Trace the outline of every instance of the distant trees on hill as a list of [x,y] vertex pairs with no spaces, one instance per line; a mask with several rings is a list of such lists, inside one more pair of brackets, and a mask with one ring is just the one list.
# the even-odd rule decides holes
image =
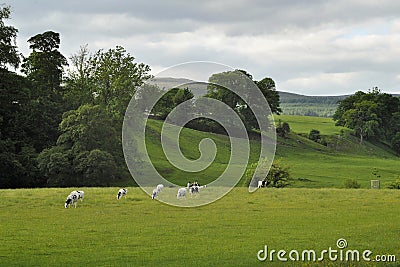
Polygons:
[[382,92],[376,87],[366,93],[359,91],[353,95],[341,100],[333,118],[336,122],[336,125],[345,126],[354,130],[356,135],[358,135],[362,144],[365,139],[377,139],[391,144],[393,149],[400,153],[398,146],[398,137],[400,134],[400,102],[399,98]]

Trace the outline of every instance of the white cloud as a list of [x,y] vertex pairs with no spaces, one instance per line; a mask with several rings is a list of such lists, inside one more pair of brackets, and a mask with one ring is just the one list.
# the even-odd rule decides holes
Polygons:
[[293,1],[285,0],[273,2],[260,0],[246,1],[176,1],[74,1],[60,2],[45,0],[23,2],[14,0],[8,1],[13,8],[11,24],[19,29],[18,45],[24,54],[29,53],[27,39],[35,34],[48,30],[61,32],[61,51],[67,57],[79,49],[79,45],[89,44],[89,48],[94,51],[101,48],[107,49],[119,45],[124,46],[137,60],[150,65],[155,73],[159,70],[181,62],[201,60],[219,62],[238,68],[247,69],[257,80],[267,76],[271,77],[276,81],[278,90],[310,94],[331,94],[348,93],[377,86],[391,92],[400,92],[399,74],[400,42],[400,2],[387,0],[378,1],[319,1],[307,0]]

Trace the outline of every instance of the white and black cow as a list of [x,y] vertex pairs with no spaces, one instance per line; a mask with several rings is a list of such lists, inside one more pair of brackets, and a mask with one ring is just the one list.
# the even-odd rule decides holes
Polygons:
[[121,189],[119,189],[117,196],[118,201],[119,200],[119,198],[120,200],[123,195],[126,199],[127,189],[123,188]]
[[84,191],[73,191],[69,194],[74,194],[78,196],[78,199],[81,199],[82,202],[84,198]]
[[199,193],[199,189],[200,187],[195,185],[191,187],[190,188],[190,192],[193,196],[193,194],[198,194]]
[[266,187],[271,183],[269,181],[261,180],[262,181],[258,181],[258,188]]
[[152,192],[152,199],[155,199],[158,195],[160,191],[156,188],[156,190],[155,188]]
[[69,194],[65,202],[65,208],[67,208],[71,206],[72,205],[76,208],[77,203],[78,199],[78,196],[75,194]]

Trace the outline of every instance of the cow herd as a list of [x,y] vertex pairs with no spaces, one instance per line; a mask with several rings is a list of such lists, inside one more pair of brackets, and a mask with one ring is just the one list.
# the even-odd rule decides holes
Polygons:
[[[189,181],[186,188],[183,187],[178,189],[177,195],[177,199],[181,199],[186,197],[187,190],[192,196],[199,194],[201,188],[206,188],[207,186],[208,185],[200,186],[198,182],[196,182],[190,183]],[[81,199],[82,202],[84,198],[84,191],[72,191],[67,197],[66,201],[65,202],[65,208],[69,208],[69,207],[73,206],[76,208],[78,200]],[[161,192],[163,190],[164,186],[163,184],[158,184],[155,189],[153,189],[151,197],[153,199],[157,198]],[[125,196],[126,199],[127,191],[128,191],[126,188],[122,188],[118,190],[117,197],[118,200]]]

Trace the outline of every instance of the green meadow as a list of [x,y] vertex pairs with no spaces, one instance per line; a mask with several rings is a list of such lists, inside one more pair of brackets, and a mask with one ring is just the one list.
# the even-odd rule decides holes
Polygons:
[[[293,179],[292,187],[332,187],[339,188],[343,187],[345,179],[354,179],[361,184],[361,188],[370,188],[370,180],[377,178],[373,174],[373,170],[377,170],[382,188],[387,183],[399,179],[400,173],[400,158],[384,145],[365,142],[360,146],[358,138],[350,134],[350,130],[342,127],[335,126],[334,121],[329,118],[298,116],[281,115],[275,117],[275,121],[288,122],[292,131],[286,139],[282,138],[278,139],[277,151],[275,158],[280,160],[289,167]],[[309,140],[307,136],[311,129],[319,130],[323,138],[327,139],[328,145],[326,146]]]
[[[196,208],[178,208],[153,200],[138,187],[128,187],[128,197],[116,200],[117,187],[101,188],[78,188],[85,191],[84,202],[78,201],[78,208],[65,209],[63,205],[66,197],[74,188],[57,188],[0,190],[0,266],[256,266],[400,266],[400,190],[383,189],[385,183],[395,180],[400,174],[399,158],[383,145],[366,142],[360,146],[357,138],[351,135],[349,130],[336,127],[331,119],[313,117],[279,116],[275,121],[289,122],[292,132],[285,138],[278,138],[275,158],[288,167],[291,175],[291,186],[282,189],[264,188],[249,194],[243,178],[233,190],[216,202]],[[214,140],[218,153],[213,163],[206,169],[197,173],[188,173],[176,168],[168,162],[163,154],[159,138],[163,122],[150,120],[146,132],[146,144],[150,157],[156,168],[163,176],[177,184],[184,185],[189,181],[197,180],[202,184],[209,183],[223,172],[230,155],[229,139],[225,136],[186,129],[182,130],[179,141],[183,155],[193,160],[200,156],[198,145],[201,139],[210,138]],[[319,258],[322,250],[337,249],[336,241],[341,238],[346,239],[348,246],[341,252],[348,250],[371,251],[370,261],[330,261],[326,254],[323,261],[295,261],[281,262],[276,257],[262,262],[257,259],[257,253],[266,246],[271,250],[299,251],[314,250]],[[307,140],[307,133],[312,129],[318,129],[328,142],[326,146]],[[379,172],[382,190],[369,189],[373,168]],[[251,140],[250,162],[256,162],[259,145],[257,140]],[[361,185],[361,189],[343,189],[345,179],[356,179]],[[177,188],[166,188],[160,193],[175,198]],[[374,262],[377,255],[387,256],[388,262]],[[181,202],[188,203],[195,200],[188,196]],[[134,181],[130,179],[120,186],[128,186]],[[196,197],[205,197],[206,191]]]
[[[275,117],[275,122],[288,122],[292,130],[286,138],[278,138],[275,159],[280,161],[284,165],[288,167],[291,175],[291,187],[324,188],[342,188],[346,179],[356,180],[364,188],[370,188],[370,180],[377,178],[372,173],[376,169],[383,188],[386,183],[399,179],[400,173],[400,158],[384,145],[367,142],[360,146],[358,138],[350,134],[350,130],[343,127],[337,127],[331,118],[281,115]],[[214,180],[224,171],[230,156],[230,148],[228,136],[202,132],[184,128],[181,133],[179,141],[183,155],[190,159],[196,159],[200,157],[198,145],[203,138],[210,138],[215,142],[218,152],[214,161],[207,169],[197,173],[185,172],[174,167],[166,158],[163,152],[160,140],[160,134],[162,125],[161,121],[150,120],[147,126],[146,141],[147,149],[151,159],[156,168],[163,176],[177,184],[184,185],[189,181],[199,181],[202,185]],[[327,142],[327,146],[311,141],[307,137],[311,129],[319,130]],[[250,140],[251,148],[249,162],[257,162],[260,145],[257,140]],[[238,186],[245,186],[246,179],[242,179]]]
[[[180,208],[166,205],[153,200],[139,188],[128,188],[128,197],[116,200],[117,188],[80,188],[86,192],[84,202],[79,201],[77,208],[64,209],[63,205],[66,196],[73,188],[65,188],[0,190],[1,227],[0,266],[227,266],[398,266],[400,258],[399,228],[400,214],[400,191],[363,189],[261,189],[249,194],[246,188],[240,187],[234,189],[225,197],[211,204],[195,208]],[[324,261],[295,261],[281,262],[276,258],[262,262],[257,259],[257,252],[267,245],[269,249],[292,251],[314,250],[319,258],[321,250],[338,249],[335,242],[341,238],[346,239],[349,250],[371,250],[370,262],[360,261],[330,261],[326,256]],[[376,255],[395,255],[397,262],[378,263],[373,261]]]

